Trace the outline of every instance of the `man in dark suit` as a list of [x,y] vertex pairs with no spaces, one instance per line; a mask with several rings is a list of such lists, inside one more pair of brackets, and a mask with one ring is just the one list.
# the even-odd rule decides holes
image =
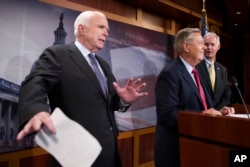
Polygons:
[[203,41],[200,30],[197,28],[186,28],[181,30],[175,35],[174,48],[178,54],[178,57],[166,66],[161,72],[158,78],[155,89],[156,95],[156,104],[157,120],[155,142],[155,153],[154,158],[156,167],[180,167],[178,125],[178,112],[183,110],[193,112],[203,112],[203,113],[220,115],[229,113],[229,109],[223,108],[220,112],[212,108],[211,109],[212,103],[205,88],[203,91],[203,96],[205,92],[204,102],[197,89],[198,84],[195,80],[194,76],[192,72],[196,65],[203,60],[203,51],[205,47]]
[[[207,32],[203,37],[204,43],[206,47],[204,51],[204,60],[199,63],[196,67],[200,74],[201,79],[204,84],[213,103],[213,107],[218,110],[225,106],[230,106],[231,102],[230,100],[231,98],[231,92],[230,88],[228,84],[228,77],[227,70],[223,65],[216,61],[216,56],[217,52],[220,48],[220,40],[219,36],[215,33],[211,32]],[[210,73],[214,73],[213,72],[212,70],[214,70],[215,75],[210,75]],[[210,72],[210,68],[212,68]]]
[[[100,154],[92,166],[95,167],[118,167],[122,165],[118,154],[117,141],[118,130],[114,116],[114,111],[125,111],[134,100],[141,96],[147,95],[147,92],[140,92],[141,88],[145,87],[145,83],[141,83],[140,79],[135,80],[129,79],[126,85],[122,88],[117,84],[109,66],[106,62],[94,53],[102,49],[107,38],[109,29],[108,22],[104,14],[96,11],[85,11],[76,18],[74,25],[74,32],[76,39],[74,43],[66,45],[58,45],[47,48],[41,55],[35,66],[22,84],[20,92],[20,99],[18,109],[21,130],[17,136],[17,140],[21,140],[24,136],[39,131],[43,125],[52,133],[56,133],[56,130],[51,120],[49,110],[53,111],[57,106],[71,119],[79,123],[91,133],[101,144],[102,150]],[[104,84],[105,90],[103,91],[97,76],[93,70],[98,70],[104,79]],[[95,67],[91,64],[89,53],[96,57],[97,63]],[[54,159],[51,163],[52,167],[60,166]],[[47,99],[49,99],[49,106],[47,100]]]

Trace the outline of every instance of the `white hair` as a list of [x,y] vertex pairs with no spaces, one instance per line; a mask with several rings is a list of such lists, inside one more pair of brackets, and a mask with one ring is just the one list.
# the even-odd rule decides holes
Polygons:
[[191,39],[192,39],[193,35],[193,33],[201,33],[200,29],[196,28],[186,28],[179,30],[175,36],[174,44],[174,48],[176,52],[181,53],[183,50],[183,46],[182,48],[183,43]]
[[204,35],[203,39],[207,38],[209,36],[214,36],[216,39],[219,45],[220,45],[220,38],[216,33],[212,32],[208,32]]
[[81,14],[79,14],[74,23],[74,34],[76,38],[78,35],[78,27],[80,24],[83,25],[87,26],[89,25],[89,21],[91,18],[92,17],[96,14],[99,14],[105,16],[103,13],[96,11],[86,11],[82,12]]

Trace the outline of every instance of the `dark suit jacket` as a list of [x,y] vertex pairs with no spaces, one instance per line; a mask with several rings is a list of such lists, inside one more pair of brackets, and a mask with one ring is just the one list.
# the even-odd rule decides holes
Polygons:
[[[51,111],[53,111],[55,107],[60,107],[68,117],[84,126],[93,136],[95,136],[102,146],[102,151],[93,166],[103,167],[104,164],[110,167],[120,166],[120,164],[114,164],[115,160],[119,163],[119,157],[117,153],[117,138],[118,132],[114,115],[114,111],[120,109],[120,100],[116,93],[115,89],[113,88],[112,83],[115,79],[107,63],[99,57],[97,57],[100,64],[106,76],[108,85],[108,98],[105,98],[98,81],[94,73],[86,60],[74,44],[67,45],[60,45],[47,48],[42,54],[37,62],[35,67],[26,78],[22,85],[20,92],[20,101],[18,106],[20,122],[21,126],[31,118],[35,114],[40,111],[49,111],[49,107],[47,104],[47,95],[49,99]],[[69,141],[71,137],[77,137],[77,133],[75,136],[69,136]],[[52,164],[53,167],[57,165]]]
[[228,84],[228,78],[227,69],[221,64],[217,62],[214,62],[215,71],[216,75],[215,87],[215,91],[213,92],[210,79],[208,70],[206,64],[205,60],[204,60],[196,66],[196,69],[199,71],[201,80],[208,91],[209,95],[213,102],[213,108],[219,110],[224,106],[229,106],[231,102],[230,101],[231,92],[230,88]]
[[[178,121],[178,112],[183,110],[187,111],[196,112],[201,112],[204,108],[196,85],[190,74],[189,74],[179,56],[176,60],[174,60],[163,69],[160,74],[157,81],[155,90],[156,92],[156,101],[157,123],[156,127],[155,150],[155,163],[156,167],[179,167],[179,156]],[[209,108],[212,104],[211,99],[207,98],[207,104]],[[207,94],[206,89],[203,93]]]

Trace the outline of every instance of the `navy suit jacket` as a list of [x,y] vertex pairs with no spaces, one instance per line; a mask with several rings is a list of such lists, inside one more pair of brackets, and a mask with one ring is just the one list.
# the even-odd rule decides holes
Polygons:
[[[179,156],[178,121],[178,112],[181,111],[201,112],[204,108],[196,85],[193,79],[187,70],[180,58],[174,60],[163,69],[160,74],[157,81],[155,90],[156,94],[156,101],[157,123],[156,127],[155,150],[155,163],[156,167],[164,167],[168,166],[173,167],[179,167]],[[207,98],[207,104],[209,108],[212,104],[211,99]],[[207,97],[207,92],[204,88],[204,92]]]
[[[120,109],[120,100],[112,84],[115,80],[115,79],[108,64],[104,60],[97,56],[97,58],[107,78],[108,94],[108,98],[105,98],[96,76],[86,60],[76,46],[73,43],[68,45],[59,45],[50,47],[45,50],[40,57],[31,73],[26,78],[22,85],[20,92],[20,99],[18,107],[20,122],[20,127],[34,115],[40,111],[49,111],[49,107],[53,111],[55,107],[59,107],[71,119],[77,122],[87,129],[100,143],[102,147],[101,153],[93,165],[96,167],[101,167],[105,164],[112,167],[121,166],[113,163],[115,162],[119,162],[116,145],[118,132],[114,115],[114,111]],[[56,162],[50,166],[60,166]],[[77,137],[77,133],[75,136],[69,136],[69,141],[71,137]],[[47,102],[47,96],[50,104],[50,107]]]
[[209,75],[208,68],[207,68],[205,60],[201,61],[196,67],[196,69],[199,71],[201,80],[203,83],[203,84],[208,91],[208,93],[210,97],[212,100],[213,105],[212,107],[218,110],[220,110],[223,106],[227,106],[231,105],[231,100],[230,102],[231,96],[231,90],[228,84],[228,78],[227,69],[221,64],[215,61],[214,63],[216,78],[215,84],[215,88],[214,92],[213,92]]

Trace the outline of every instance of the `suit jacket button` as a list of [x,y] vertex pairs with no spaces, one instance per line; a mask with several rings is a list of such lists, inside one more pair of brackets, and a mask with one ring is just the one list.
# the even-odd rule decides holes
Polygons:
[[114,128],[110,127],[110,131],[113,131],[113,129]]

